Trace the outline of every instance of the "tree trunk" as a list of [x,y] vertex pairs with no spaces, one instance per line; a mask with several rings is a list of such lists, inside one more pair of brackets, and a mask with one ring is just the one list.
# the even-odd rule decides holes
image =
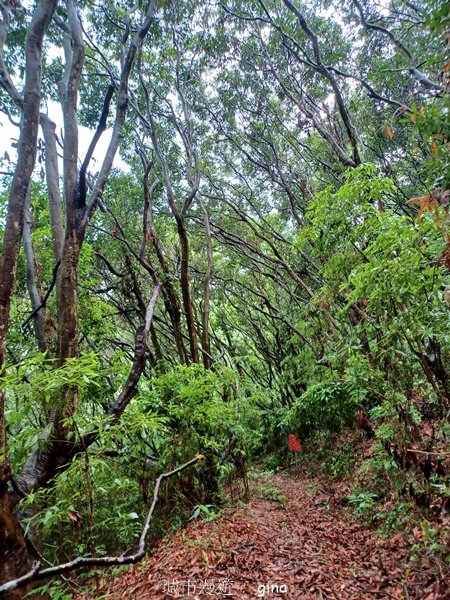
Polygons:
[[41,127],[43,132],[45,145],[45,167],[47,191],[49,203],[49,208],[52,236],[53,252],[56,264],[61,258],[64,240],[63,220],[61,206],[61,200],[59,186],[59,173],[56,134],[55,130],[57,126],[45,115],[41,115]]
[[207,268],[204,281],[204,294],[203,301],[202,324],[202,338],[203,360],[205,368],[210,368],[212,363],[209,329],[210,301],[211,292],[210,287],[211,280],[214,272],[214,267],[212,247],[211,232],[209,217],[208,213],[200,199],[199,203],[203,214],[206,240],[207,256]]
[[185,226],[184,218],[176,215],[177,226],[181,249],[181,273],[180,280],[182,293],[183,303],[186,319],[189,337],[192,362],[199,363],[199,352],[197,334],[192,300],[190,290],[189,263],[189,243],[187,233]]
[[[22,529],[19,523],[7,489],[7,484],[4,482],[0,484],[0,513],[1,517],[0,526],[0,538],[1,542],[0,549],[0,583],[15,579],[20,575],[25,574],[30,568],[31,563],[24,538]],[[32,586],[8,593],[4,600],[20,600]]]
[[32,238],[31,196],[31,189],[29,187],[26,199],[25,208],[25,214],[23,234],[23,242],[26,264],[26,270],[27,286],[31,302],[31,306],[34,313],[33,321],[36,340],[40,351],[45,353],[47,346],[45,336],[45,327],[44,308],[39,309],[42,302],[38,289],[36,279],[35,259]]

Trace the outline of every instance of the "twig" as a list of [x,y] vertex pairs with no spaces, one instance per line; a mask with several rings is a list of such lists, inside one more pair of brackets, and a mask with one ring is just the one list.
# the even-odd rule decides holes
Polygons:
[[450,452],[440,452],[426,451],[422,451],[408,448],[404,451],[414,453],[427,455],[444,456],[450,456]]
[[145,521],[139,541],[138,549],[134,554],[126,555],[127,551],[118,556],[96,557],[78,557],[71,561],[58,565],[44,569],[40,569],[41,562],[35,562],[29,572],[18,578],[7,582],[0,586],[0,594],[10,592],[23,586],[32,581],[48,578],[85,566],[109,566],[117,564],[133,564],[141,560],[145,552],[145,544],[151,521],[158,499],[159,491],[162,481],[171,477],[176,474],[181,472],[204,458],[203,455],[199,454],[186,463],[166,473],[160,474],[156,481],[153,496],[153,500]]
[[403,583],[403,588],[405,595],[405,600],[409,600],[409,595],[406,583]]
[[112,273],[118,277],[122,277],[125,275],[124,274],[116,270],[105,256],[99,252],[94,252],[95,256],[99,257],[106,265],[111,273]]

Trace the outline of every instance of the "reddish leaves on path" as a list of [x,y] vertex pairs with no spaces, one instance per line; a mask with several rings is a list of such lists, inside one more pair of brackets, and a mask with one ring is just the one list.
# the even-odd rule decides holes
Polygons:
[[381,540],[359,523],[349,521],[339,507],[329,506],[326,495],[316,491],[309,481],[277,475],[269,483],[277,485],[282,502],[253,498],[249,504],[208,523],[197,521],[162,542],[156,547],[153,555],[142,564],[135,566],[94,595],[78,597],[85,600],[104,594],[108,600],[149,600],[227,598],[242,600],[261,597],[267,598],[355,600],[371,599],[442,600],[450,597],[444,581],[445,573],[440,573],[437,579],[431,566],[408,561],[408,548],[400,535],[393,535],[387,540]]

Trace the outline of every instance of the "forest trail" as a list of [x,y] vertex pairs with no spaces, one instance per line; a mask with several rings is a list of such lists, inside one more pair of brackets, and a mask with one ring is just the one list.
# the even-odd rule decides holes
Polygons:
[[94,595],[79,596],[78,600],[99,597],[111,600],[167,600],[171,598],[182,598],[186,600],[233,598],[239,600],[262,598],[355,600],[392,598],[399,599],[441,600],[450,597],[444,590],[444,573],[440,574],[441,582],[437,581],[430,561],[408,561],[408,548],[399,533],[383,540],[378,538],[360,523],[349,520],[337,502],[315,483],[295,476],[275,475],[255,483],[251,501],[209,522],[197,520],[160,543],[154,550],[154,555],[107,584]]

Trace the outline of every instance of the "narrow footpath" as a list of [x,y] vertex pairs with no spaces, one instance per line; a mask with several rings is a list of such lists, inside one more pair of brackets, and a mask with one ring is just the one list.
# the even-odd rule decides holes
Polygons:
[[209,522],[197,521],[160,543],[152,556],[106,585],[97,596],[82,596],[83,599],[99,597],[111,600],[167,600],[174,597],[189,600],[213,598],[233,598],[240,600],[259,598],[362,600],[366,599],[443,600],[449,597],[442,565],[421,558],[410,560],[410,550],[399,533],[386,540],[378,538],[360,523],[347,518],[341,506],[311,481],[276,474],[267,481],[262,481],[259,489],[275,490],[274,499],[264,499],[264,493],[254,494],[250,502]]

